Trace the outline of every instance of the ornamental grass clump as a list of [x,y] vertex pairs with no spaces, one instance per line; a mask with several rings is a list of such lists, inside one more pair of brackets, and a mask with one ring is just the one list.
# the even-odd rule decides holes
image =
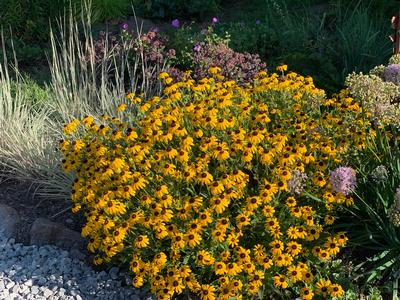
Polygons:
[[[223,299],[247,299],[269,295],[280,298],[298,296],[302,299],[340,297],[344,295],[343,287],[334,279],[329,263],[347,243],[345,232],[331,233],[330,226],[334,223],[338,206],[352,205],[352,197],[333,191],[329,182],[330,170],[342,165],[349,151],[362,149],[367,135],[373,135],[368,122],[363,120],[360,106],[344,92],[335,99],[325,99],[323,91],[315,88],[312,79],[292,72],[285,74],[286,66],[280,66],[280,75],[260,72],[252,84],[240,85],[221,76],[219,67],[210,67],[210,76],[194,82],[188,75],[181,82],[175,82],[165,71],[158,76],[165,83],[162,96],[146,99],[130,93],[118,108],[118,116],[87,117],[73,121],[65,127],[66,138],[59,144],[64,155],[63,166],[65,171],[76,175],[72,190],[73,212],[83,211],[87,220],[81,234],[89,239],[88,249],[95,254],[94,263],[112,262],[129,267],[134,276],[132,282],[135,287],[148,286],[158,299],[170,299],[182,293],[197,294],[202,300]],[[293,184],[292,175],[299,177],[300,184]]]

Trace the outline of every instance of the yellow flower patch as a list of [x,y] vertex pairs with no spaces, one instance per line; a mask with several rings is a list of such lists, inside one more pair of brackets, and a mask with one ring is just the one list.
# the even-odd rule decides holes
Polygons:
[[[326,297],[338,297],[344,294],[342,287],[329,280],[330,272],[326,265],[348,241],[344,233],[333,235],[328,228],[334,223],[337,207],[352,204],[352,198],[332,193],[329,181],[329,171],[342,163],[348,152],[364,148],[366,137],[375,133],[364,118],[360,106],[343,91],[330,100],[325,99],[324,93],[314,86],[312,79],[292,72],[284,76],[262,72],[252,84],[240,86],[219,76],[219,68],[210,68],[211,77],[196,82],[188,78],[181,82],[173,82],[166,72],[158,77],[168,85],[161,96],[148,99],[132,94],[125,97],[131,102],[119,105],[118,112],[135,118],[130,122],[108,116],[102,118],[86,117],[81,121],[75,120],[65,127],[66,140],[59,143],[64,156],[63,167],[66,172],[73,172],[76,178],[72,187],[73,211],[83,210],[87,219],[82,232],[89,240],[88,249],[96,254],[96,264],[113,261],[128,263],[134,276],[132,283],[136,288],[146,284],[159,299],[168,299],[188,290],[204,299],[246,299],[266,286],[273,286],[277,289],[290,289],[304,299],[310,299],[315,295]],[[299,193],[292,193],[293,178],[300,172],[306,176]],[[278,70],[285,73],[287,67],[282,65]]]

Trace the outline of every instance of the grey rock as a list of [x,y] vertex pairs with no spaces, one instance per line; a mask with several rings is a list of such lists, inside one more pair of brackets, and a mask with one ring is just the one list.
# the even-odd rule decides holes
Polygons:
[[84,260],[86,259],[86,255],[82,253],[82,252],[77,249],[73,248],[75,249],[71,249],[70,253],[69,253],[71,257],[76,258],[80,260]]
[[46,248],[45,247],[41,247],[39,250],[39,255],[44,256],[46,256],[48,252]]
[[43,277],[39,277],[37,282],[39,285],[43,285],[46,284],[47,280],[47,279]]
[[[15,237],[17,232],[17,226],[21,219],[17,211],[13,208],[9,206],[0,204],[0,230],[5,238],[8,238]],[[12,243],[15,243],[15,239],[14,242]]]
[[60,253],[60,257],[66,257],[64,258],[69,257],[69,252],[67,251],[63,251]]
[[80,233],[69,229],[63,225],[58,223],[52,222],[44,218],[39,218],[34,221],[30,230],[30,244],[42,246],[43,245],[54,245],[60,248],[69,250],[75,248],[83,248],[85,244],[85,239],[81,237]]
[[114,267],[110,269],[109,274],[112,279],[116,280],[118,278],[119,268],[115,267]]
[[101,271],[101,272],[97,274],[97,278],[100,279],[106,279],[107,277],[107,273],[105,271]]
[[96,287],[97,287],[98,284],[96,278],[90,277],[88,277],[86,281],[86,284],[88,289],[92,289]]

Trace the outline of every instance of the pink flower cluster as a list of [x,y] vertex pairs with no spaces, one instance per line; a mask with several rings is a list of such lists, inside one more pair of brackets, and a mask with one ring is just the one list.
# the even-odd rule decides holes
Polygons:
[[356,173],[352,168],[348,167],[340,167],[331,172],[330,177],[330,182],[332,186],[332,190],[335,192],[340,193],[347,195],[351,193],[355,189],[356,185]]

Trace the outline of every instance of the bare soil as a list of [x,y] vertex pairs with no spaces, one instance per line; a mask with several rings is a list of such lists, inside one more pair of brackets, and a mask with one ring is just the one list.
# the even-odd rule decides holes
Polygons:
[[25,184],[10,181],[0,182],[0,204],[2,204],[10,206],[17,210],[21,218],[20,225],[17,232],[16,241],[25,245],[29,245],[30,243],[29,233],[31,226],[35,220],[40,217],[48,219],[51,221],[62,224],[72,230],[80,232],[84,224],[84,218],[82,214],[73,214],[71,211],[71,200],[69,199],[62,200],[58,199],[42,198],[36,195],[35,188]]

